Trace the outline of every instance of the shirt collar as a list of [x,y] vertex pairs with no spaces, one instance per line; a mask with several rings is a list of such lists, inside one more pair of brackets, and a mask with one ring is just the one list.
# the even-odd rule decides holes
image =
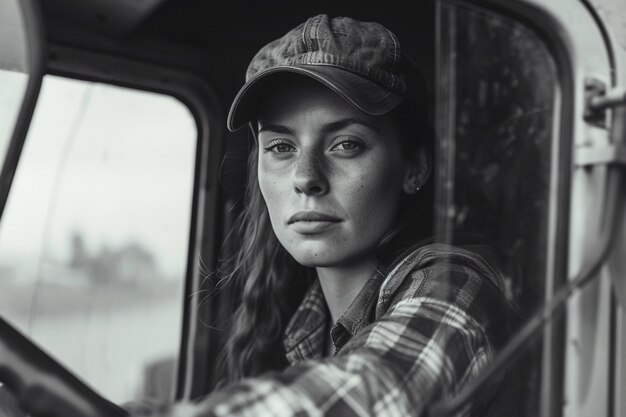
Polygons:
[[286,329],[283,344],[288,362],[292,365],[302,360],[313,358],[318,358],[323,357],[326,334],[327,322],[329,315],[328,309],[319,281],[316,279],[306,293],[300,305],[292,317]]
[[347,342],[351,338],[372,321],[370,315],[378,299],[378,294],[384,273],[378,268],[371,278],[364,285],[346,311],[331,328],[329,336],[328,327],[330,315],[319,281],[315,280],[305,295],[302,302],[292,317],[286,329],[283,343],[288,361],[292,365],[303,360],[324,357],[327,337],[331,337],[335,348],[335,352],[339,351]]
[[331,330],[331,334],[334,345],[337,350],[341,349],[346,342],[372,321],[373,317],[369,317],[378,298],[378,294],[382,280],[383,274],[377,272],[368,280],[345,312],[337,321]]

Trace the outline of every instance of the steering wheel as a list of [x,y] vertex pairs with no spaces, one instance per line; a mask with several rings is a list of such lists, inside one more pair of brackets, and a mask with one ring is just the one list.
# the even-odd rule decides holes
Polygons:
[[26,412],[35,417],[125,417],[129,415],[126,411],[102,397],[17,330],[0,317],[0,380],[15,397],[21,408]]

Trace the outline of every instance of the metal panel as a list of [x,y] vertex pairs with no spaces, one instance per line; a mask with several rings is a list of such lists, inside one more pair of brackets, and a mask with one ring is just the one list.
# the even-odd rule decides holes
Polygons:
[[[612,53],[613,77],[611,86],[626,87],[626,2],[622,0],[587,0],[595,13],[603,28],[606,40]],[[611,373],[607,374],[607,381],[610,377],[609,396],[610,405],[607,411],[613,411],[608,415],[619,416],[626,416],[626,398],[623,394],[626,387],[626,307],[623,301],[613,302],[611,337],[610,367]],[[614,288],[623,292],[626,285],[626,228],[622,228],[621,237],[611,260],[607,278],[611,280]],[[626,138],[621,138],[623,144]]]
[[626,3],[622,0],[589,0],[590,3],[598,13],[601,18],[613,34],[615,39],[622,50],[626,51]]
[[[576,294],[568,304],[564,353],[566,358],[564,383],[563,414],[568,417],[597,416],[606,416],[609,409],[609,399],[608,390],[612,364],[609,359],[611,335],[609,327],[610,285],[606,277]],[[531,1],[562,24],[562,28],[570,40],[574,58],[575,84],[574,100],[575,114],[573,129],[575,148],[608,145],[608,129],[586,123],[584,119],[584,103],[585,79],[591,77],[598,79],[610,86],[612,80],[610,48],[603,31],[588,8],[581,2],[567,2],[556,0]],[[592,169],[571,167],[572,185],[568,277],[574,277],[591,259],[595,248],[604,237],[602,228],[606,178],[606,167],[597,167]]]
[[43,1],[42,6],[47,16],[53,16],[62,21],[87,28],[91,31],[116,36],[125,36],[131,32],[161,4],[164,0],[135,0],[131,1],[125,0],[56,0],[51,2]]

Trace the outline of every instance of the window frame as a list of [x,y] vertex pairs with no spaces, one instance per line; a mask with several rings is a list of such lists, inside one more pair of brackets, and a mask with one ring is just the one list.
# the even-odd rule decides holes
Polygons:
[[[608,397],[609,416],[621,416],[626,412],[626,400],[620,395],[626,387],[626,306],[618,298],[613,288],[610,295],[609,320],[609,354]],[[590,0],[580,0],[594,20],[600,32],[605,45],[611,70],[610,77],[610,86],[619,86],[626,81],[626,68],[618,63],[626,63],[626,45],[619,43],[619,32],[613,25],[618,25],[619,19],[615,22],[610,21],[606,16],[620,10],[616,1],[612,6],[608,1],[606,10],[601,10],[599,2]],[[624,263],[619,251],[614,251],[613,257],[609,261],[609,270],[608,275],[612,275],[616,272],[611,270],[612,263]],[[617,117],[624,117],[623,112],[620,116],[613,113],[612,118],[614,124]],[[622,235],[621,240],[625,240],[626,236]]]
[[[557,110],[559,114],[555,118],[555,126],[558,133],[553,139],[549,224],[547,248],[549,252],[546,275],[545,302],[561,287],[568,282],[569,234],[572,174],[573,159],[572,150],[574,143],[575,102],[576,94],[574,72],[575,65],[572,40],[567,37],[568,29],[558,20],[538,5],[520,1],[510,2],[502,2],[498,0],[434,0],[453,6],[464,5],[478,11],[482,10],[514,20],[532,31],[542,41],[554,60],[556,68],[558,104]],[[541,391],[539,403],[540,415],[562,416],[563,412],[561,401],[564,395],[565,343],[566,320],[564,312],[559,319],[547,323],[543,328],[542,348]]]
[[0,221],[5,207],[21,153],[39,95],[45,69],[45,42],[42,29],[43,25],[43,20],[38,3],[34,0],[18,0],[18,6],[21,10],[23,16],[29,50],[28,55],[30,67],[29,77],[26,89],[12,134],[0,171]]
[[[194,118],[198,131],[196,149],[188,249],[182,305],[183,305],[182,328],[176,375],[174,401],[191,399],[194,392],[207,388],[207,377],[201,370],[209,368],[209,354],[215,347],[209,336],[208,330],[199,325],[197,306],[190,302],[191,295],[199,291],[202,278],[198,267],[201,258],[206,265],[215,265],[220,246],[220,238],[224,235],[222,216],[222,194],[219,188],[218,178],[224,137],[222,127],[222,113],[216,93],[205,81],[191,73],[146,62],[119,57],[114,55],[83,50],[63,45],[49,44],[47,65],[39,80],[38,91],[44,74],[49,74],[67,78],[100,83],[162,94],[175,98],[188,108]],[[13,173],[17,167],[19,153],[14,156]],[[33,111],[38,99],[36,95],[31,106]],[[28,122],[23,132],[24,138],[28,130]]]

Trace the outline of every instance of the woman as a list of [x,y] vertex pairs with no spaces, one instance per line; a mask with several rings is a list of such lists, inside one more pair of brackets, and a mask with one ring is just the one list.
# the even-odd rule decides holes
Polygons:
[[[184,409],[191,415],[327,415],[331,416],[374,415],[423,415],[428,405],[458,391],[484,367],[508,335],[510,312],[499,275],[478,253],[439,244],[419,244],[430,232],[428,212],[429,192],[431,131],[427,124],[424,89],[403,56],[396,36],[379,24],[318,15],[262,48],[250,63],[244,85],[232,104],[227,126],[233,130],[249,125],[254,134],[245,207],[237,230],[241,248],[228,266],[227,277],[242,283],[242,298],[227,345],[227,366],[231,385]],[[469,406],[465,414],[483,415],[495,402],[494,390]]]

